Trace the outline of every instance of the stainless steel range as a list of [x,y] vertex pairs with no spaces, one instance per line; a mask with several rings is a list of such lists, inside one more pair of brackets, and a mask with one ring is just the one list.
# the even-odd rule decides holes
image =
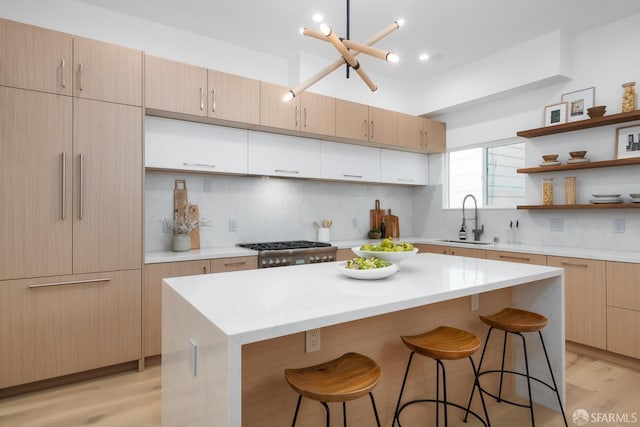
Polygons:
[[243,243],[237,244],[237,246],[259,251],[258,254],[258,268],[263,268],[276,267],[336,261],[337,248],[328,243],[302,240],[302,241],[265,242],[263,243]]

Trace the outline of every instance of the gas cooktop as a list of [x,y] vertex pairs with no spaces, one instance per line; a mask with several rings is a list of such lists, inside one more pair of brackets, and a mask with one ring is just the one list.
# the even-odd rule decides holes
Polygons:
[[283,250],[316,248],[331,247],[330,243],[302,240],[296,241],[267,242],[249,243],[239,243],[237,246],[260,251]]

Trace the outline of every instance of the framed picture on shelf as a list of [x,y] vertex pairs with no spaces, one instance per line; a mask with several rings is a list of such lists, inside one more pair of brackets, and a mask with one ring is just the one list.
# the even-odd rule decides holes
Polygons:
[[640,125],[633,126],[621,127],[616,129],[616,159],[640,157]]
[[588,88],[563,94],[561,100],[568,103],[568,122],[572,122],[591,118],[587,115],[587,109],[594,106],[595,92],[595,87]]
[[562,124],[567,122],[567,118],[568,102],[563,102],[559,103],[545,106],[544,115],[544,126],[550,126],[555,125]]

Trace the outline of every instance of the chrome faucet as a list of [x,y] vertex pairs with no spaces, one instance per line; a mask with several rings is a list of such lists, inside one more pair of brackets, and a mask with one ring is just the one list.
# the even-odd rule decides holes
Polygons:
[[[472,231],[474,235],[474,241],[480,241],[480,236],[484,231],[484,224],[482,224],[482,228],[478,229],[478,216],[477,203],[476,198],[471,194],[469,194],[464,197],[462,207],[462,214],[463,214],[461,234],[465,228],[466,219],[474,219],[475,223],[474,227]],[[474,218],[466,218],[465,213],[465,205],[467,198],[471,198],[474,203]]]

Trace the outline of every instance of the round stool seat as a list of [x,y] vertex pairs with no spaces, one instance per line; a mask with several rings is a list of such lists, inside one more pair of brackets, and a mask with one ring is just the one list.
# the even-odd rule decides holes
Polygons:
[[285,369],[285,377],[290,386],[302,396],[322,402],[342,402],[352,400],[370,393],[380,380],[381,370],[378,364],[366,356],[356,353],[346,353],[338,358],[313,366],[296,369]]
[[456,360],[469,357],[477,351],[481,343],[479,338],[469,332],[456,328],[445,326],[441,326],[433,330],[422,334],[411,336],[401,336],[402,340],[409,349],[423,356],[438,360]]
[[544,316],[536,313],[514,308],[505,308],[500,311],[492,315],[484,316],[478,316],[482,321],[488,325],[497,329],[510,332],[534,332],[542,329],[548,324],[548,319]]

